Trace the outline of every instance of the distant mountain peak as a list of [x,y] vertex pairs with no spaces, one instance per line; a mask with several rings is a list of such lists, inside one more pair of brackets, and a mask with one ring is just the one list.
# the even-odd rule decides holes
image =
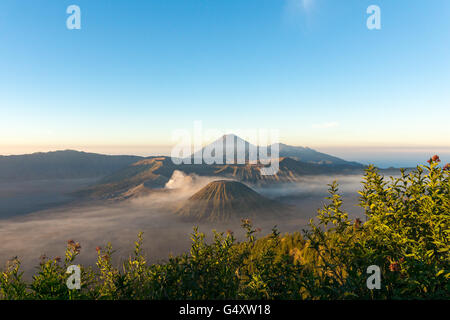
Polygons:
[[228,133],[230,134],[225,134],[221,137],[224,138],[230,137],[230,138],[232,137],[237,138],[241,138],[239,137],[235,134],[233,133]]
[[[324,165],[359,167],[364,166],[355,162],[351,162],[334,156],[319,152],[309,147],[293,146],[278,142],[272,144],[268,146],[261,146],[252,144],[233,133],[228,133],[213,142],[205,146],[200,150],[195,152],[191,155],[191,159],[201,159],[205,160],[205,154],[208,161],[204,161],[210,163],[215,160],[216,151],[223,153],[222,163],[226,163],[226,156],[229,152],[234,153],[234,163],[244,163],[250,160],[250,148],[257,154],[256,160],[277,158],[277,155],[273,153],[275,147],[278,147],[278,157],[289,157],[299,161],[319,164]],[[237,150],[241,151],[244,146],[245,154],[238,154]],[[255,161],[254,155],[251,160]]]
[[246,145],[251,143],[233,133],[229,133],[224,135],[220,138],[216,140],[216,142],[220,141],[224,141],[231,140],[242,143],[243,141]]

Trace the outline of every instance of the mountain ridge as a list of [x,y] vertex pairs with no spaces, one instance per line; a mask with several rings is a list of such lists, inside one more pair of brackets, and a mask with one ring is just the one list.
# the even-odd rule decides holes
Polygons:
[[[81,178],[90,177],[97,177],[101,179],[100,184],[113,184],[120,180],[140,180],[142,184],[147,181],[147,185],[151,187],[163,187],[175,169],[180,169],[189,174],[229,176],[236,179],[253,183],[265,181],[292,180],[296,175],[326,173],[330,172],[358,170],[365,167],[359,163],[351,162],[307,148],[290,146],[280,143],[280,164],[281,170],[278,175],[261,177],[260,172],[261,164],[245,162],[239,165],[236,155],[234,163],[227,164],[195,165],[184,164],[177,166],[172,162],[170,157],[164,156],[157,156],[145,157],[129,155],[106,155],[73,150],[61,150],[20,155],[0,156],[0,178],[4,181],[14,181]],[[254,146],[234,134],[221,136],[216,142],[231,136],[234,141],[238,141],[246,147],[246,158],[249,153],[248,147],[252,146],[270,154],[264,147]],[[294,159],[296,163],[290,162],[288,167],[288,158]],[[204,147],[202,151],[209,147],[213,149],[210,144]],[[134,182],[129,186],[137,186]],[[126,182],[122,186],[128,186]]]
[[[200,150],[192,153],[190,157],[183,160],[191,160],[191,163],[196,163],[194,159],[202,159],[202,163],[210,163],[214,160],[222,160],[221,164],[231,164],[226,160],[232,161],[236,164],[238,163],[243,164],[252,160],[258,161],[262,159],[268,159],[282,157],[289,157],[299,161],[331,165],[346,165],[358,167],[364,167],[359,162],[349,161],[317,151],[309,147],[293,146],[281,143],[276,143],[266,146],[255,145],[245,140],[234,134],[223,135],[223,136],[209,144],[205,146]],[[273,155],[272,150],[278,146],[278,155]],[[238,155],[238,150],[241,151]],[[230,146],[228,142],[232,143]],[[216,150],[218,153],[216,156]],[[227,160],[227,154],[229,157]]]
[[0,156],[0,179],[8,181],[11,180],[32,180],[55,179],[64,179],[94,177],[101,177],[110,174],[127,166],[143,158],[138,156],[118,155],[106,155],[73,150],[59,150],[48,152],[38,152],[30,154],[18,155]]
[[189,164],[183,164],[177,165],[172,162],[171,158],[167,157],[154,157],[156,158],[142,160],[112,174],[103,178],[99,183],[85,189],[79,191],[77,195],[98,198],[110,198],[121,197],[137,186],[142,185],[148,189],[160,189],[165,187],[165,185],[170,179],[175,170],[180,171],[187,175],[194,174],[200,176],[223,178],[235,180],[257,186],[276,183],[283,183],[298,182],[302,176],[311,175],[319,175],[335,173],[344,174],[362,173],[362,169],[351,166],[333,166],[303,162],[287,157],[279,159],[279,170],[277,174],[273,175],[262,175],[260,170],[263,165],[259,164],[227,164],[223,165]]

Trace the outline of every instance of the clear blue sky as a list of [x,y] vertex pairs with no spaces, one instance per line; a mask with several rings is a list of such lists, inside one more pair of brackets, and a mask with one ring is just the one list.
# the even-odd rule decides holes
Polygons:
[[[1,0],[0,6],[0,153],[75,147],[92,151],[105,151],[109,147],[120,153],[145,153],[137,146],[170,146],[173,129],[191,129],[194,120],[202,120],[204,127],[223,129],[268,128],[280,129],[282,143],[315,147],[321,150],[365,147],[414,148],[432,148],[449,151],[450,81],[450,1],[446,0],[169,0],[130,1],[120,0]],[[68,30],[66,9],[71,3],[81,7],[81,30]],[[368,30],[366,9],[371,3],[381,7],[381,30]]]

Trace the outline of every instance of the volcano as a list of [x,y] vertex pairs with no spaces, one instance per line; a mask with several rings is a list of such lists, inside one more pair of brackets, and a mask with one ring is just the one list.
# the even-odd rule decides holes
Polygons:
[[281,211],[288,209],[285,205],[269,199],[262,196],[244,184],[236,181],[224,180],[218,180],[210,183],[192,196],[180,206],[176,213],[186,220],[214,222],[222,222],[236,219],[256,217],[271,217],[278,216]]

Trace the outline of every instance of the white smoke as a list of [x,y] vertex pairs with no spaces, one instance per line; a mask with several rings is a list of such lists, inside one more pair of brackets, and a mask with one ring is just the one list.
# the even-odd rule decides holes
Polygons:
[[196,176],[192,174],[188,175],[181,171],[177,170],[175,170],[172,175],[172,176],[165,186],[166,189],[183,189],[191,187],[194,185],[194,179],[196,179]]
[[196,174],[187,174],[179,170],[175,170],[172,175],[169,181],[166,183],[165,188],[166,189],[183,192],[187,192],[191,195],[198,191],[209,183],[214,181],[221,180],[233,180],[228,178],[223,177],[205,176],[200,176]]

